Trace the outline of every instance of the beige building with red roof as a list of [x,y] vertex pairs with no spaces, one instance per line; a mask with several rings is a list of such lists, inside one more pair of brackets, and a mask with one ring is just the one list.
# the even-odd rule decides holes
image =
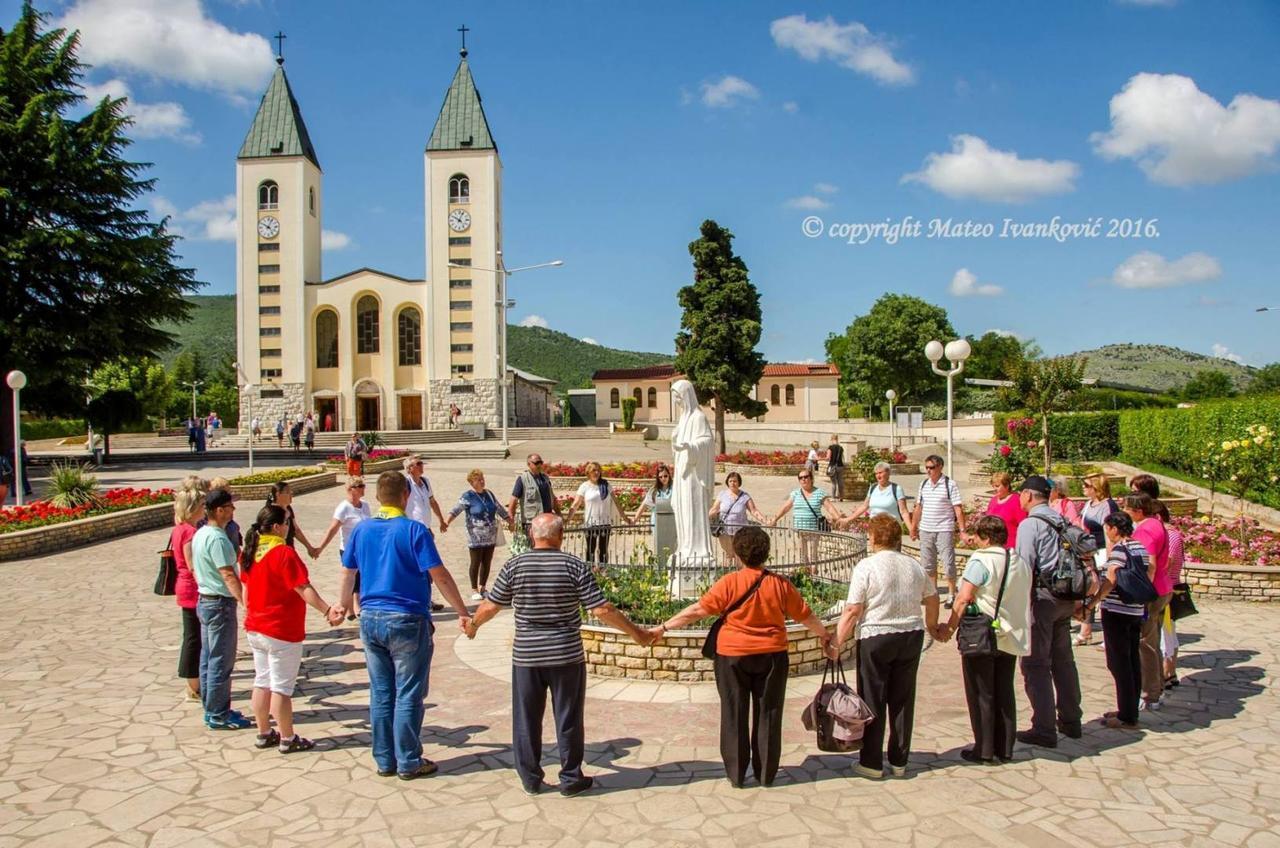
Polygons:
[[[786,422],[833,421],[838,419],[838,369],[830,363],[768,363],[752,396],[768,405],[768,411],[756,421],[771,423]],[[681,376],[671,363],[630,369],[601,369],[593,374],[597,424],[622,421],[622,398],[633,397],[637,403],[635,420],[639,423],[668,423],[673,421],[670,385]],[[743,416],[732,414],[725,417],[729,421],[744,421]],[[707,408],[707,415],[712,418],[712,410]]]

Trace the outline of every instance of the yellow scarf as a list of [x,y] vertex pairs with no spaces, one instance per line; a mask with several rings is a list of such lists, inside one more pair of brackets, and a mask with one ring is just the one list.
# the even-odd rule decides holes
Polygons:
[[276,535],[266,534],[262,534],[259,538],[258,546],[254,558],[254,563],[260,562],[267,553],[276,547],[285,544],[285,539]]
[[377,518],[382,519],[389,519],[397,517],[404,517],[406,513],[402,509],[391,506],[381,506],[378,511]]

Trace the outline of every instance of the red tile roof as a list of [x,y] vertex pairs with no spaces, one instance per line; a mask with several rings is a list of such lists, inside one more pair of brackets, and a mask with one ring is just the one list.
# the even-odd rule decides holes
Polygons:
[[629,380],[663,379],[676,377],[677,373],[674,365],[670,364],[657,365],[634,368],[604,369],[597,370],[592,376],[592,381]]
[[829,363],[770,363],[765,365],[763,377],[816,376],[839,376],[839,371],[835,366]]
[[[597,370],[592,376],[592,381],[647,380],[673,379],[680,376],[672,363],[634,368],[608,369]],[[763,377],[839,376],[838,368],[829,363],[772,363],[765,365]]]

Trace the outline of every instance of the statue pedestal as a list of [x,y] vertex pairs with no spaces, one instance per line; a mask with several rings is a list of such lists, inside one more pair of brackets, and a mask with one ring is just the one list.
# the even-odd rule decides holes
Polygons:
[[675,517],[670,500],[656,500],[653,511],[654,519],[652,544],[657,564],[666,564],[678,547],[677,540]]
[[670,590],[676,598],[696,598],[718,578],[717,560],[714,554],[690,555],[677,553],[672,555],[668,563],[668,570],[671,575]]

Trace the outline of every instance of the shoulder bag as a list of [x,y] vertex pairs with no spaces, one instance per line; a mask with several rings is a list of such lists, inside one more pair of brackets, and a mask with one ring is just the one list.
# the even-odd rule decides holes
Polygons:
[[730,516],[734,509],[746,494],[740,493],[728,509],[721,512],[719,517],[720,521],[712,527],[711,532],[714,537],[718,537],[723,534],[726,521]]
[[1175,621],[1198,613],[1189,584],[1182,582],[1174,585],[1171,599],[1168,607],[1171,619]]
[[155,581],[153,590],[156,595],[163,596],[173,596],[176,592],[177,567],[172,544],[173,534],[172,530],[166,548],[159,553],[160,558],[158,571]]
[[770,572],[764,570],[748,591],[722,612],[712,624],[702,647],[702,655],[708,659],[714,659],[718,656],[717,647],[719,633],[728,615],[735,611],[755,593]]
[[[1010,551],[1006,548],[1005,565],[998,594],[994,617],[979,611],[965,612],[957,629],[956,638],[957,648],[963,657],[986,657],[993,656],[998,652],[997,643],[998,626],[997,622],[1010,566]],[[976,602],[972,606],[977,610]]]

